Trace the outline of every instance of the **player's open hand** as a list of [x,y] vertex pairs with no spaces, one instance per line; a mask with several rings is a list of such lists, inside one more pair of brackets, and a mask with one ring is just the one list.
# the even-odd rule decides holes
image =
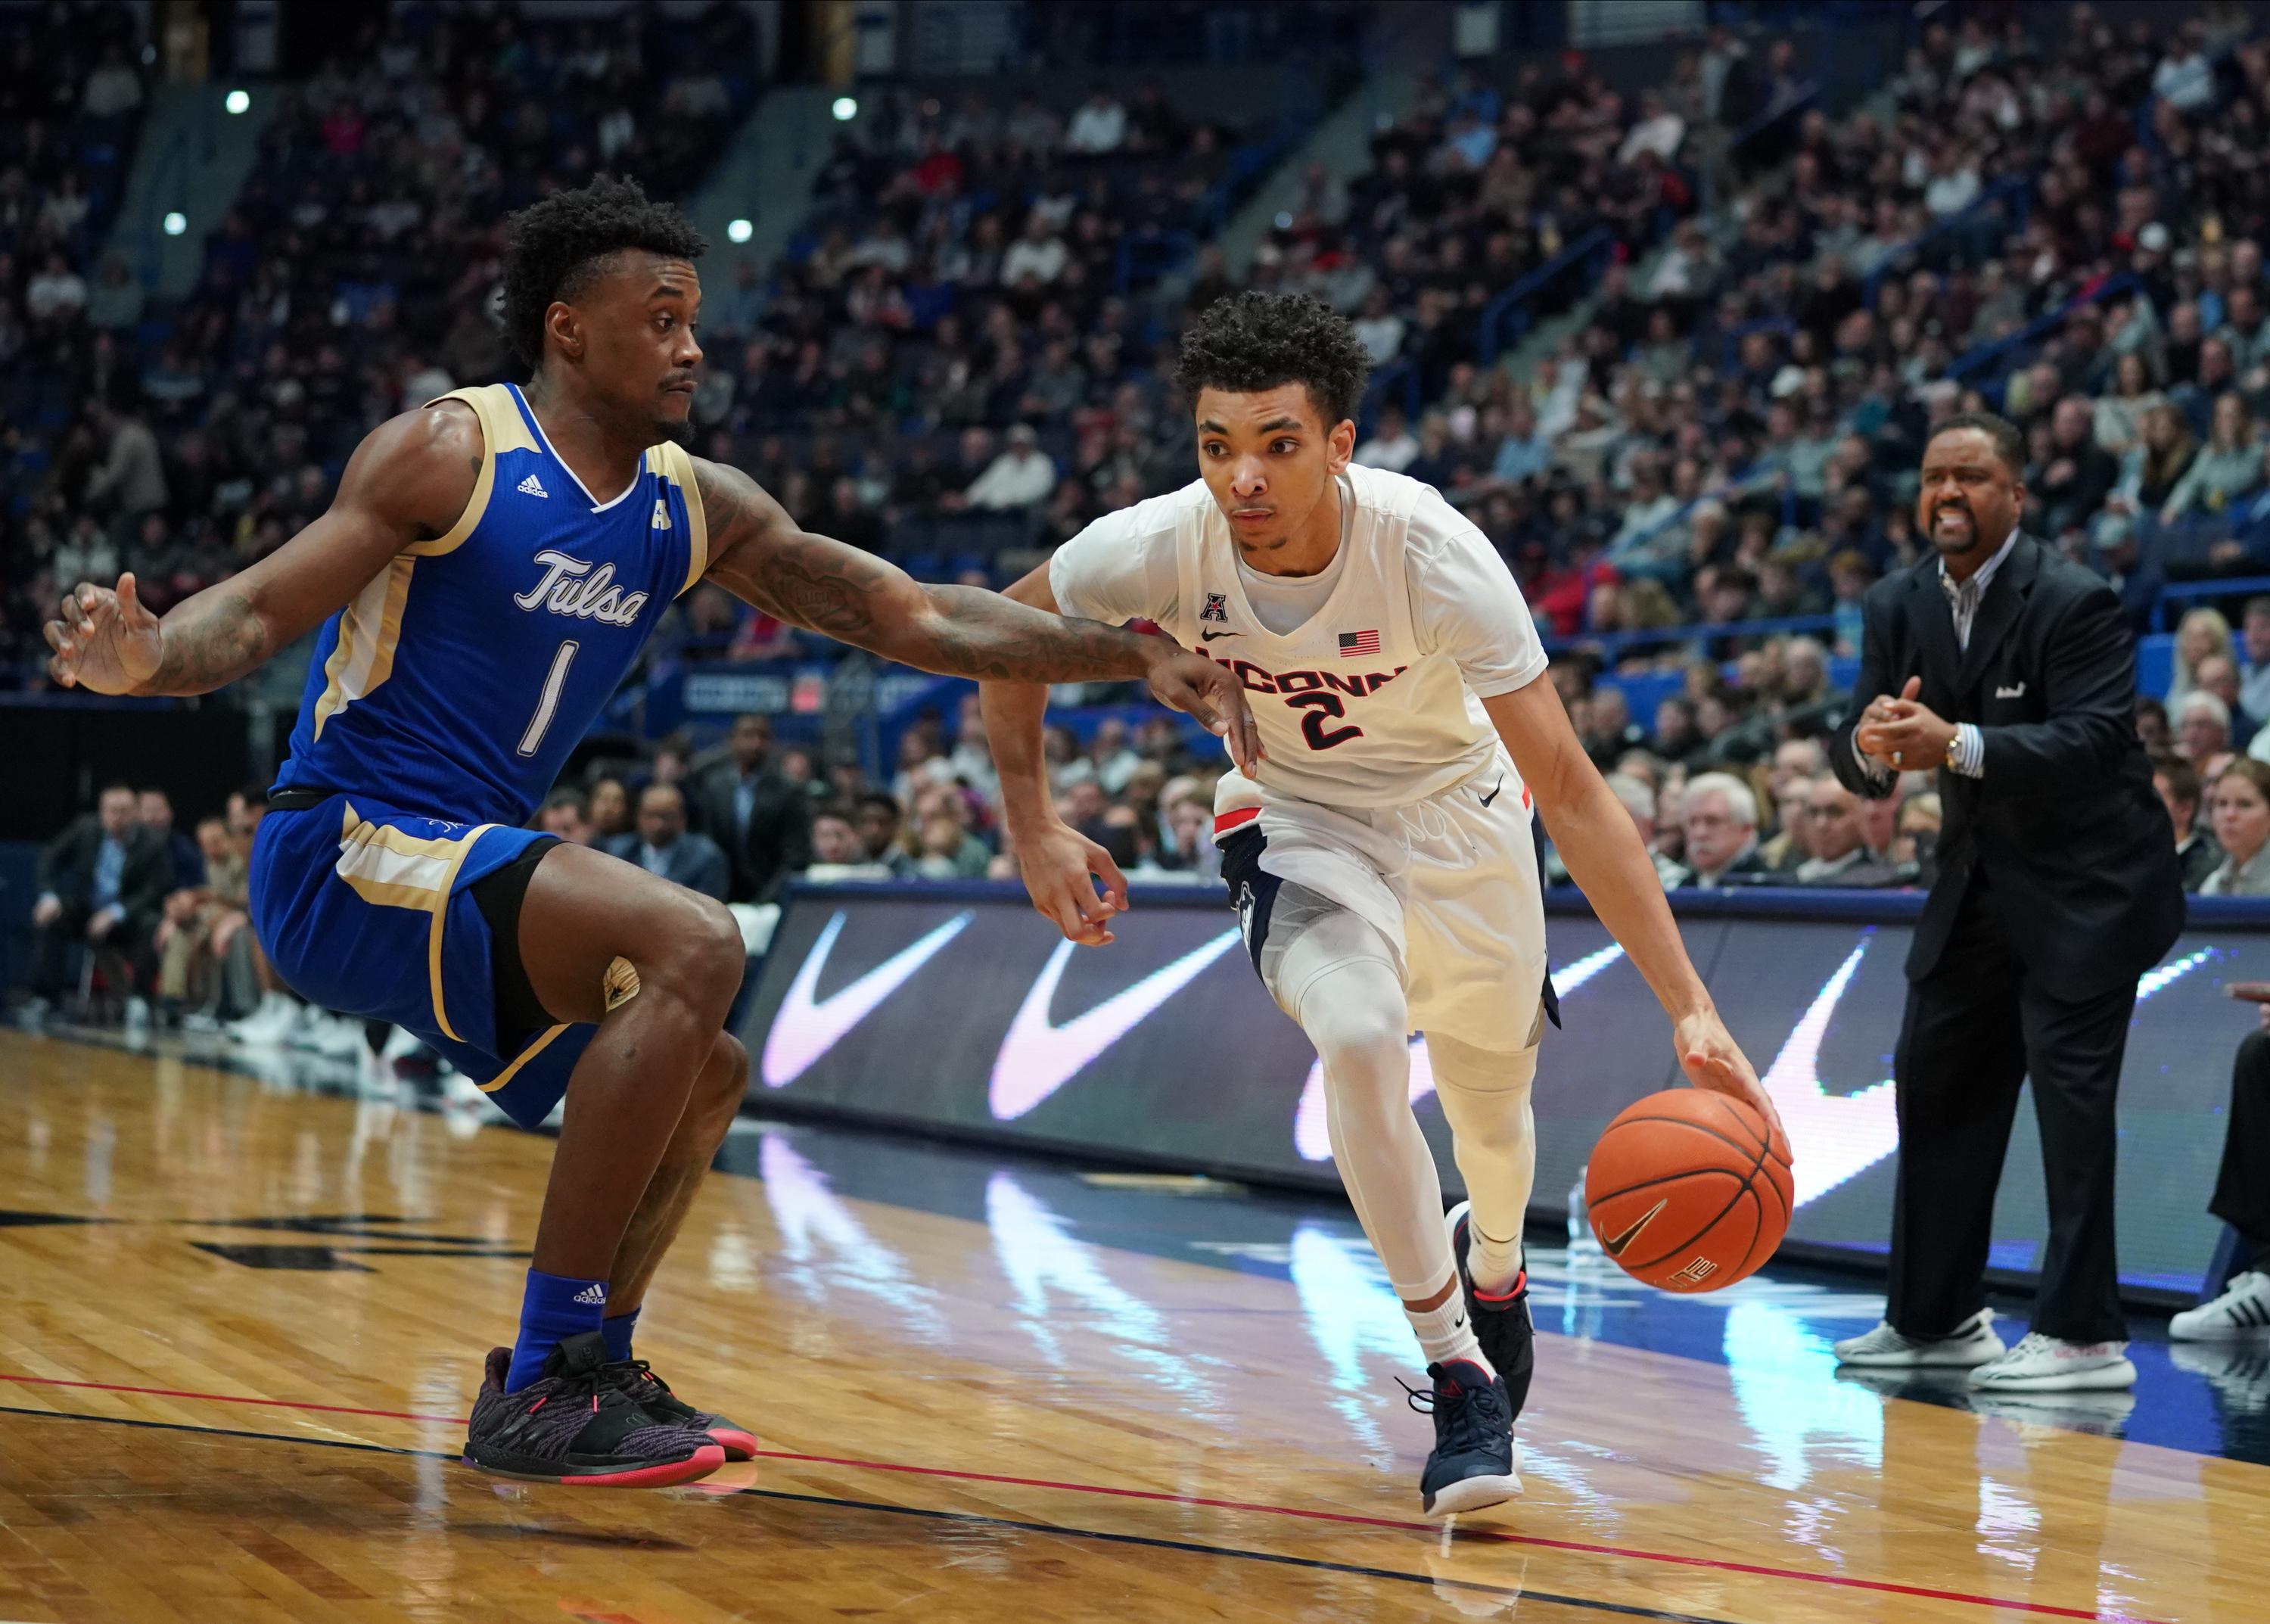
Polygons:
[[1191,714],[1213,732],[1226,738],[1234,761],[1250,776],[1264,756],[1243,685],[1230,669],[1197,654],[1174,649],[1153,665],[1147,679],[1153,695],[1168,707]]
[[[1020,872],[1035,909],[1056,923],[1068,940],[1085,945],[1104,945],[1115,940],[1109,921],[1128,907],[1126,881],[1109,852],[1060,820],[1051,818],[1042,828],[1015,831],[1013,849]],[[1100,896],[1090,876],[1103,882],[1104,892]]]
[[1759,1111],[1785,1146],[1789,1144],[1787,1133],[1774,1105],[1754,1069],[1714,1010],[1687,1016],[1674,1025],[1674,1045],[1682,1070],[1692,1085],[1740,1099]]
[[63,598],[59,619],[46,622],[42,632],[54,653],[47,664],[50,676],[63,687],[82,686],[104,694],[136,693],[158,671],[163,649],[159,619],[140,604],[131,572],[122,575],[115,590],[83,582]]

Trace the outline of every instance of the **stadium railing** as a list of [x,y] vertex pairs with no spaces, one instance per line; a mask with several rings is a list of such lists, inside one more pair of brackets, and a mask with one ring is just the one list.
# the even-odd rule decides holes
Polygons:
[[1596,281],[1613,248],[1615,236],[1605,226],[1596,226],[1506,287],[1486,305],[1477,324],[1477,359],[1483,367],[1494,366],[1502,352],[1516,345],[1533,323],[1537,308],[1545,297],[1572,274],[1583,274]]

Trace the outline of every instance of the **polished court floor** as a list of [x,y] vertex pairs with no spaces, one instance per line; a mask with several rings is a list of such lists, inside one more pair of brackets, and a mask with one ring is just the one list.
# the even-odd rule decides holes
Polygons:
[[1408,1331],[1345,1211],[1196,1182],[1115,1177],[919,1142],[751,1121],[739,1124],[649,1302],[640,1347],[679,1388],[757,1431],[763,1454],[689,1489],[642,1494],[499,1485],[456,1462],[482,1350],[508,1336],[550,1145],[472,1109],[428,1109],[391,1084],[323,1096],[292,1065],[266,1077],[0,1029],[0,1621],[542,1620],[610,1624],[852,1619],[1725,1620],[2270,1620],[2270,1346],[2206,1353],[2147,1346],[2139,1395],[1974,1411],[1950,1392],[1883,1391],[1833,1376],[1828,1340],[1875,1317],[1881,1301],[1826,1278],[1763,1278],[1698,1302],[1665,1298],[1554,1254],[1538,1254],[1539,1379],[1523,1427],[1524,1498],[1447,1527],[1419,1516],[1414,1479],[1430,1434],[1392,1379],[1417,1377]]

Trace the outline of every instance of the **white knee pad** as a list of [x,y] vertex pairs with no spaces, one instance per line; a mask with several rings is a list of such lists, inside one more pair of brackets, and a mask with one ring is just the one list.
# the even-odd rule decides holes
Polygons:
[[1444,1099],[1446,1114],[1457,1106],[1473,1105],[1477,1112],[1494,1116],[1511,1110],[1528,1111],[1539,1052],[1536,1046],[1509,1053],[1481,1049],[1431,1031],[1427,1035],[1428,1050],[1438,1094]]
[[[1356,914],[1308,887],[1287,882],[1277,892],[1256,965],[1265,986],[1283,1011],[1307,1027],[1303,1007],[1309,990],[1322,975],[1346,964],[1376,966],[1401,1005],[1406,989],[1400,955],[1377,928]],[[1393,1020],[1408,1022],[1407,1005],[1396,1011]]]
[[1409,1302],[1435,1295],[1454,1276],[1434,1156],[1409,1107],[1408,1006],[1394,956],[1376,928],[1346,910],[1331,908],[1310,916],[1265,962],[1276,993],[1317,1048],[1324,1075],[1327,1128],[1343,1185],[1399,1297]]

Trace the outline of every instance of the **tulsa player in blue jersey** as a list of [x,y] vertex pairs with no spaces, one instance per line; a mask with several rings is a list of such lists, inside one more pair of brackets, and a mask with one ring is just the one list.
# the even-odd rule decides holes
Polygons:
[[632,183],[602,178],[515,215],[503,271],[506,337],[531,381],[459,390],[380,425],[356,449],[329,511],[268,559],[155,618],[137,602],[133,577],[74,589],[46,630],[56,680],[108,694],[198,694],[238,679],[320,624],[317,656],[253,861],[252,909],[260,940],[284,979],[314,1002],[416,1031],[525,1126],[568,1101],[534,1245],[516,1347],[491,1352],[464,1451],[468,1463],[504,1474],[587,1485],[658,1485],[688,1480],[755,1448],[749,1433],[680,1400],[630,1350],[645,1291],[745,1094],[746,1053],[723,1026],[743,972],[740,935],[723,907],[625,862],[522,827],[674,597],[705,577],[780,619],[937,673],[1038,682],[1145,678],[1156,696],[1225,733],[1242,760],[1257,748],[1235,677],[1168,641],[1035,611],[983,590],[918,585],[888,563],[804,530],[745,474],[682,451],[698,364],[699,234]]

